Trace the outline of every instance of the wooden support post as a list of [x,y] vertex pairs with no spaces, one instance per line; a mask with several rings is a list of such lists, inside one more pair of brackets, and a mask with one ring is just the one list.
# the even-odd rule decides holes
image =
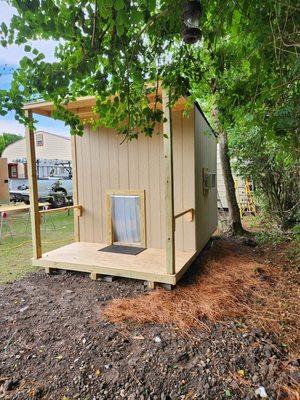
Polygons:
[[[73,203],[74,205],[78,205],[78,181],[77,160],[77,149],[76,136],[72,135],[71,138],[72,161],[72,175],[73,197]],[[80,240],[80,236],[79,219],[80,215],[74,209],[74,238],[75,242],[79,242]]]
[[[37,173],[36,170],[36,162],[35,143],[34,132],[31,127],[26,127],[25,133],[26,139],[27,161],[28,180],[29,184],[30,197],[30,211],[32,234],[33,256],[34,259],[38,259],[42,257],[41,240],[41,236],[40,225],[41,221],[39,212],[38,195]],[[27,110],[29,111],[25,111],[28,118],[32,121],[32,110]]]
[[163,124],[164,146],[165,172],[165,197],[166,219],[166,272],[169,274],[175,274],[175,234],[174,211],[174,200],[173,177],[173,156],[172,133],[171,108],[169,106],[169,96],[167,91],[163,89],[162,101],[164,116],[166,120]]
[[109,275],[103,275],[96,272],[92,272],[90,273],[90,277],[92,280],[96,280],[100,279],[101,281],[108,282],[112,282],[117,279],[117,277]]
[[154,290],[156,287],[156,283],[152,281],[146,281],[146,283],[148,290]]
[[95,280],[97,280],[99,275],[100,274],[94,273],[96,272],[91,272],[90,275],[90,279]]

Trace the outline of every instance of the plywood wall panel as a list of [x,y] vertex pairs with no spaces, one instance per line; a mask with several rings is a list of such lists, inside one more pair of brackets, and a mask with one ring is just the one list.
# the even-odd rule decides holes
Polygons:
[[[147,247],[150,247],[151,240],[150,236],[151,230],[151,212],[149,192],[150,185],[149,182],[149,148],[148,139],[142,136],[140,136],[138,140],[131,143],[135,146],[135,152],[137,153],[138,163],[138,179],[137,183],[138,187],[133,188],[136,189],[145,190],[145,199],[146,221],[146,243]],[[130,173],[131,176],[131,170]],[[135,175],[135,173],[132,174]]]
[[162,156],[160,152],[160,146],[159,144],[162,136],[155,133],[152,138],[147,139],[148,143],[149,169],[149,189],[148,194],[149,200],[149,204],[151,216],[149,236],[151,239],[151,247],[157,248],[161,247],[163,241],[161,229],[161,214],[160,210],[162,206],[165,206],[161,203],[160,192],[160,181],[161,177],[160,168],[160,160]]
[[100,153],[99,138],[100,136],[96,130],[90,130],[89,133],[90,139],[89,143],[90,145],[90,149],[91,159],[90,158],[91,173],[90,180],[92,188],[92,209],[96,210],[98,205],[98,212],[93,213],[93,239],[98,242],[99,242],[102,236],[101,233],[101,224],[102,226],[101,213],[102,205],[103,201],[101,195],[101,172],[99,167],[95,168],[91,165],[91,160],[94,160],[99,166],[100,160]]
[[86,241],[91,242],[94,237],[94,219],[95,217],[93,200],[94,188],[92,184],[92,179],[94,182],[94,177],[93,175],[91,157],[92,157],[91,152],[91,148],[94,144],[93,138],[91,135],[91,130],[89,127],[87,135],[83,135],[84,147],[83,149],[87,149],[89,153],[89,157],[86,156],[83,150],[82,155],[82,159],[85,171],[90,171],[90,173],[84,176],[84,193],[85,215],[86,215],[85,220],[85,233]]
[[108,145],[109,163],[109,167],[110,185],[111,185],[110,189],[118,189],[119,187],[119,153],[118,155],[119,150],[119,146],[120,140],[117,135],[115,131],[114,131],[110,129],[108,131],[108,139],[109,147]]
[[99,200],[98,208],[99,206],[99,211],[97,209],[97,203],[95,206],[94,212],[100,212],[101,216],[101,225],[100,229],[101,233],[101,238],[100,242],[106,242],[107,238],[106,225],[106,188],[110,187],[109,159],[108,148],[108,137],[110,133],[108,129],[102,128],[101,133],[97,129],[99,150],[100,156],[100,160],[99,164],[96,164],[92,167],[100,169],[101,177],[101,185],[100,192],[101,204]]
[[119,173],[119,181],[120,183],[121,181],[124,186],[129,188],[129,169],[128,148],[128,141],[123,141],[124,138],[121,136],[119,136],[118,151],[118,155],[119,163],[118,161]]
[[[184,181],[183,172],[183,137],[182,114],[180,113],[173,113],[172,117],[173,133],[173,166],[174,188],[174,211],[175,215],[183,211],[184,209],[184,204],[183,200],[184,196],[183,189],[183,179]],[[182,217],[175,220],[175,248],[179,247],[183,247],[184,238],[183,235],[183,224],[184,218]]]
[[[183,208],[184,210],[192,208],[195,208],[195,162],[197,162],[194,157],[194,134],[189,134],[189,132],[194,132],[194,113],[190,112],[188,118],[184,118],[182,115],[182,133],[183,131],[182,150],[183,153],[182,164],[183,188],[182,187],[183,197]],[[195,249],[195,221],[192,223],[183,218],[183,241],[182,248],[186,251],[191,251]]]
[[199,110],[195,107],[195,185],[196,191],[195,195],[196,201],[196,242],[197,250],[200,251],[209,239],[217,227],[217,189],[216,187],[204,193],[203,192],[203,177],[202,179],[203,168],[207,168],[209,172],[216,173],[217,164],[216,163],[216,152],[217,140]]
[[138,156],[139,150],[138,144],[139,146],[139,141],[132,141],[128,142],[128,165],[129,185],[129,189],[134,190],[136,190],[139,186],[138,181],[139,183],[139,160]]
[[[165,249],[166,231],[166,222],[165,217],[166,219],[165,200],[165,161],[164,156],[160,157],[160,175],[159,179],[160,185],[160,205],[161,203],[160,212],[160,217],[161,231],[162,243],[161,247]],[[163,155],[164,153],[164,147],[163,138],[161,138],[159,145],[159,154]],[[158,128],[161,133],[163,129],[163,128],[161,123]]]
[[[146,212],[146,232],[147,246],[155,248],[165,248],[165,221],[164,176],[165,170],[163,154],[163,139],[161,134],[154,133],[153,138],[147,138],[142,135],[136,140],[119,145],[123,138],[111,129],[99,128],[95,131],[86,126],[84,136],[78,139],[77,149],[79,184],[78,182],[79,202],[84,208],[83,214],[80,220],[80,234],[81,241],[98,242],[107,242],[106,215],[106,190],[117,189],[145,190]],[[194,141],[193,115],[188,121],[179,110],[172,113],[173,118],[174,152],[174,173],[175,211],[180,212],[185,208],[194,207]],[[182,217],[176,221],[176,249],[181,250],[193,250],[195,240],[194,223],[188,222]],[[162,128],[159,124],[157,130],[161,132]]]

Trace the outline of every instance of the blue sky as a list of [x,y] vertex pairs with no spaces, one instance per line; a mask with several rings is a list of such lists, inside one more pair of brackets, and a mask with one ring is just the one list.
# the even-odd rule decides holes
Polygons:
[[[14,45],[4,48],[0,44],[0,89],[8,89],[10,86],[12,77],[11,72],[12,69],[17,67],[20,60],[26,53],[27,57],[29,54],[24,52],[23,46],[18,46]],[[56,121],[50,118],[39,116],[34,117],[38,120],[36,127],[39,130],[65,135],[69,135],[69,127],[65,126],[61,121]],[[22,136],[24,133],[24,126],[20,124],[15,120],[13,111],[4,117],[0,115],[0,134],[4,132],[21,134]],[[50,41],[38,40],[30,43],[34,44],[32,45],[44,53],[47,61],[54,61],[54,57],[55,41]],[[4,22],[8,24],[13,15],[17,13],[15,9],[2,0],[0,0],[0,24]]]

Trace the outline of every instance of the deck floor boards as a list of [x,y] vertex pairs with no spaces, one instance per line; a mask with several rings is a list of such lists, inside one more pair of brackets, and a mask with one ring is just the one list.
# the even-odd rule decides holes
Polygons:
[[98,250],[107,246],[107,244],[99,243],[76,242],[51,251],[43,254],[42,258],[33,261],[34,265],[51,268],[57,268],[111,275],[166,283],[175,284],[186,269],[194,255],[194,252],[176,252],[175,261],[175,275],[170,275],[166,273],[166,251],[163,249],[148,248],[137,255],[120,254],[114,253],[99,252]]

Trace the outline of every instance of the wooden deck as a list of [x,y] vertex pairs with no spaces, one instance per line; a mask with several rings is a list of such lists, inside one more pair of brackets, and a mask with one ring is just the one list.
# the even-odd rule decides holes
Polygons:
[[175,275],[166,274],[166,251],[162,249],[157,249],[149,248],[137,255],[131,255],[102,252],[97,251],[100,249],[107,246],[107,244],[102,244],[82,242],[76,242],[49,252],[43,254],[41,258],[33,260],[33,265],[49,268],[54,268],[87,272],[93,274],[117,276],[175,285],[187,269],[195,257],[195,253],[191,252],[176,252],[175,257]]

